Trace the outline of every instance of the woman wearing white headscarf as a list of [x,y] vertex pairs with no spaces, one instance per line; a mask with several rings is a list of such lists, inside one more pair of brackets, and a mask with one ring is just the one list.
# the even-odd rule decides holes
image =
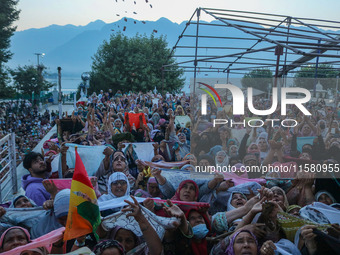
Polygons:
[[269,135],[265,132],[262,132],[258,137],[256,141],[256,145],[257,144],[260,151],[260,161],[263,162],[263,161],[266,157],[269,151],[268,136]]
[[120,118],[117,118],[114,122],[113,127],[114,125],[114,134],[118,134],[123,133],[123,129],[124,127],[123,123]]
[[218,233],[222,233],[226,231],[234,230],[238,222],[241,221],[243,216],[247,214],[249,210],[252,206],[245,206],[246,202],[252,205],[259,200],[258,197],[254,197],[248,201],[244,194],[239,192],[232,192],[228,198],[227,207],[227,212],[218,212],[212,216],[212,225],[214,230]]
[[109,200],[120,197],[127,196],[127,198],[130,194],[130,185],[127,177],[124,173],[120,172],[114,172],[114,173],[110,175],[108,182],[108,194],[105,194],[101,196],[98,200],[98,202],[106,201]]
[[216,153],[215,162],[216,166],[222,167],[224,166],[228,166],[229,162],[229,158],[226,152],[222,150]]

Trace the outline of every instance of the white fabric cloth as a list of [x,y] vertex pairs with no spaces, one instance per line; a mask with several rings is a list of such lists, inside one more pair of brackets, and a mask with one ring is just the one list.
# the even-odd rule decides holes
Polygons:
[[191,123],[191,120],[189,116],[175,116],[175,125],[180,124],[181,127],[184,128],[185,128],[185,126],[187,122]]
[[[129,204],[123,201],[126,200],[133,202],[132,198],[129,196],[122,196],[124,197],[114,198],[109,200],[101,201],[100,202],[98,198],[98,204],[101,212],[102,211],[110,209],[120,208],[125,206]],[[135,197],[136,199],[139,203],[143,202],[146,198],[143,198]]]
[[77,150],[82,160],[87,172],[89,176],[94,176],[101,163],[105,156],[104,156],[103,152],[106,147],[107,146],[86,146],[74,144],[67,143],[66,146],[70,147],[69,148],[67,152],[67,164],[70,168],[74,168],[75,164],[75,146],[78,146]]
[[[130,212],[119,212],[103,218],[102,223],[103,228],[107,231],[114,228],[114,227],[119,226],[123,228],[131,231],[139,237],[143,235],[138,223],[133,217],[129,217],[125,216]],[[155,230],[161,239],[163,238],[166,229],[175,228],[174,223],[180,223],[180,220],[174,217],[169,218],[158,216],[153,213],[141,205],[142,212],[144,216]]]
[[146,161],[151,161],[154,155],[153,150],[154,152],[153,142],[149,142],[147,143],[143,142],[141,143],[123,143],[125,144],[125,148],[128,148],[128,145],[131,144],[133,145],[133,148],[137,155],[138,159]]
[[329,224],[329,223],[333,224],[335,223],[340,224],[340,211],[330,206],[323,203],[317,202],[315,202],[311,204],[304,207],[300,209],[300,216],[304,218],[305,219],[312,221],[318,224]]
[[5,221],[7,221],[12,224],[15,225],[23,224],[28,227],[32,227],[33,224],[37,224],[39,222],[39,218],[45,215],[46,210],[43,209],[43,207],[33,207],[31,208],[6,208],[6,214],[1,218]]
[[275,255],[301,255],[301,253],[297,247],[290,241],[286,239],[281,239],[274,245],[278,248],[274,251],[275,253]]

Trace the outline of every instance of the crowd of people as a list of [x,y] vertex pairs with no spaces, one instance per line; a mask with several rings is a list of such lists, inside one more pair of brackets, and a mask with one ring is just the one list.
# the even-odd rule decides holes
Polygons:
[[[50,233],[66,225],[69,209],[70,189],[57,187],[55,180],[59,178],[73,178],[74,165],[69,158],[71,147],[75,144],[93,154],[98,152],[97,148],[104,148],[94,158],[101,159],[84,165],[88,172],[95,166],[91,179],[97,198],[102,220],[95,234],[84,235],[64,242],[62,238],[50,245],[26,249],[20,254],[86,254],[85,249],[95,254],[189,254],[198,255],[215,254],[238,255],[244,254],[257,255],[288,254],[299,255],[338,254],[340,245],[340,195],[340,181],[338,177],[340,158],[340,140],[337,110],[320,101],[305,104],[313,116],[305,116],[295,107],[289,107],[287,116],[281,116],[279,109],[261,121],[256,121],[258,128],[240,124],[255,117],[248,112],[243,116],[232,116],[232,102],[227,96],[223,98],[224,107],[216,107],[213,102],[208,102],[207,115],[201,115],[199,96],[167,93],[163,95],[153,92],[142,93],[110,91],[94,93],[86,101],[78,102],[77,109],[72,113],[54,121],[58,126],[58,132],[45,142],[43,154],[32,152],[26,153],[23,164],[29,173],[22,177],[22,186],[25,192],[0,208],[1,223],[0,252],[5,253],[42,239]],[[271,100],[258,97],[254,99],[255,109],[266,109],[270,107]],[[286,127],[279,125],[282,118],[297,119],[298,125],[294,127]],[[213,126],[213,118],[238,121],[237,126],[231,127],[231,123]],[[263,166],[279,169],[290,169],[290,171],[261,171]],[[10,105],[4,116],[17,113]],[[26,121],[25,110],[20,124]],[[273,124],[265,119],[277,119]],[[14,119],[6,117],[6,121],[14,121]]]
[[[40,140],[44,138],[54,124],[51,120],[49,110],[42,114],[39,111],[38,106],[32,105],[30,101],[26,100],[18,100],[16,101],[4,101],[0,103],[0,139],[4,138],[7,134],[15,133],[16,155],[16,165],[19,165],[23,161],[25,154],[33,150],[39,142]],[[8,160],[4,160],[8,154],[8,143],[5,143],[0,146],[1,151],[0,156],[0,168],[1,176],[3,176],[3,172],[6,172],[5,166],[8,162]]]

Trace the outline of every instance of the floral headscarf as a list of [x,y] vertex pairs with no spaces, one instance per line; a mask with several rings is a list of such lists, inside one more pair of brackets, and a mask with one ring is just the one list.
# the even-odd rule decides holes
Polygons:
[[122,255],[126,254],[124,248],[118,241],[114,240],[103,240],[95,246],[93,251],[95,255],[101,255],[106,249],[114,247],[118,249],[121,255]]

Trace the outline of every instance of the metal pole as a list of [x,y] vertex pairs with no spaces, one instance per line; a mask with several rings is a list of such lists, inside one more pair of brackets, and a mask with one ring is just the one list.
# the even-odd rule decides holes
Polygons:
[[337,80],[336,81],[336,85],[335,100],[335,113],[337,109],[338,95],[338,88],[339,76],[337,76],[336,78]]
[[86,79],[85,84],[85,98],[87,98],[87,83],[88,81]]
[[59,104],[59,119],[62,119],[62,99],[61,84],[61,67],[59,67],[57,68],[58,72],[58,78],[59,94],[58,100]]
[[275,55],[277,55],[276,68],[275,74],[275,78],[274,87],[277,87],[277,82],[279,67],[280,60],[280,56],[283,55],[283,47],[279,45],[278,44],[275,48]]
[[[289,49],[285,48],[285,56],[283,70],[283,75],[285,79],[284,82],[284,87],[286,87],[287,77],[286,68],[287,60],[288,50]],[[289,40],[289,36],[291,21],[291,17],[288,17],[287,20],[288,27],[287,31],[287,35],[286,44],[288,44]]]
[[11,159],[12,167],[11,165],[12,174],[11,172],[12,178],[12,188],[13,194],[17,193],[18,189],[17,182],[16,163],[16,159],[15,142],[15,133],[11,133],[10,141],[11,147],[10,146]]
[[73,95],[74,105],[74,110],[76,111],[77,110],[76,103],[76,93],[75,91]]
[[201,10],[199,7],[197,10],[196,8],[197,16],[197,21],[196,38],[195,54],[194,69],[194,79],[193,94],[195,94],[196,80],[197,63],[197,52],[198,42],[199,26],[200,14]]
[[[317,56],[316,61],[315,74],[313,93],[313,97],[316,97],[316,86],[317,82],[318,68],[319,60],[319,56]],[[321,37],[318,41],[318,45],[319,43],[318,47],[320,47],[321,39]],[[319,48],[318,53],[320,53],[320,49]]]

